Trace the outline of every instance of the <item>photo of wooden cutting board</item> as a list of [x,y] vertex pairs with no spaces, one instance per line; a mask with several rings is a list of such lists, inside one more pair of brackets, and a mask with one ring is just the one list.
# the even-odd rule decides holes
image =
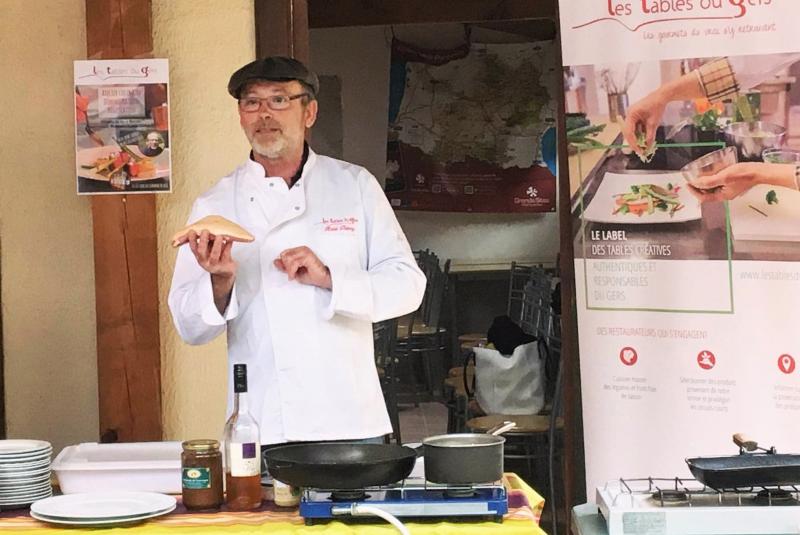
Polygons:
[[[739,241],[767,241],[800,242],[800,192],[790,189],[766,185],[759,185],[752,188],[743,195],[729,203],[730,210],[733,239]],[[766,196],[771,189],[776,191],[778,203],[771,205],[767,203]]]

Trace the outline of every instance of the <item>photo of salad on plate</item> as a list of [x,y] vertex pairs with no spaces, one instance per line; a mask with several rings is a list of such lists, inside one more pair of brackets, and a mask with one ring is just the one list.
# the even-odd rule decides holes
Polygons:
[[680,201],[678,193],[681,187],[669,183],[664,187],[654,184],[637,184],[631,185],[628,192],[614,195],[615,203],[613,215],[619,215],[632,214],[640,217],[660,212],[668,213],[671,217],[677,212],[683,209],[685,205]]

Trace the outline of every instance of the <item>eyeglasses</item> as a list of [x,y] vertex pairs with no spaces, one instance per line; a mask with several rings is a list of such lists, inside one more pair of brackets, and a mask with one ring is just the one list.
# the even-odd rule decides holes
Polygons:
[[293,100],[306,96],[310,96],[308,92],[304,92],[299,94],[290,96],[288,95],[273,95],[266,97],[260,97],[252,96],[244,97],[239,99],[239,109],[244,112],[255,112],[261,109],[262,102],[266,102],[268,108],[274,111],[278,111],[287,109]]

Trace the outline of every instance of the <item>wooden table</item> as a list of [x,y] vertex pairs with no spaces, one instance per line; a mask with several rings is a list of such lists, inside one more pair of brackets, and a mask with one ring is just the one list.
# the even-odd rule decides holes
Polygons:
[[[350,523],[341,521],[334,521],[309,527],[305,525],[296,508],[279,508],[269,501],[259,511],[239,513],[229,512],[207,513],[189,513],[181,505],[171,514],[123,529],[127,535],[150,535],[170,532],[191,535],[233,534],[254,533],[290,535],[302,533],[323,533],[337,535],[389,535],[397,533],[396,529],[384,521]],[[508,491],[509,511],[505,516],[502,523],[431,520],[426,522],[408,522],[407,526],[413,535],[433,535],[448,534],[469,535],[547,535],[538,525],[544,503],[543,498],[514,474],[506,474],[503,481]],[[107,533],[121,533],[120,528],[94,528],[90,530],[68,527],[62,528],[37,521],[29,516],[27,510],[0,512],[0,531],[4,535],[13,533],[40,534],[74,534],[78,532]]]

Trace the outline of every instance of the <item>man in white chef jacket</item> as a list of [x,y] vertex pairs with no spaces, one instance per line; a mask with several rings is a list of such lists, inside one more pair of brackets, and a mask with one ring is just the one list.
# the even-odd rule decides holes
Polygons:
[[377,180],[365,168],[316,154],[305,144],[305,132],[317,120],[319,79],[300,62],[286,57],[270,57],[247,64],[232,75],[227,90],[237,100],[241,126],[253,149],[248,159],[195,201],[188,222],[218,214],[240,225],[255,235],[254,243],[235,243],[221,236],[191,233],[188,246],[179,248],[168,304],[181,337],[190,344],[205,344],[227,330],[229,362],[248,364],[249,409],[260,425],[262,445],[299,441],[354,440],[373,439],[392,432],[373,357],[372,323],[409,313],[420,305],[426,281],[415,261],[407,241]]

